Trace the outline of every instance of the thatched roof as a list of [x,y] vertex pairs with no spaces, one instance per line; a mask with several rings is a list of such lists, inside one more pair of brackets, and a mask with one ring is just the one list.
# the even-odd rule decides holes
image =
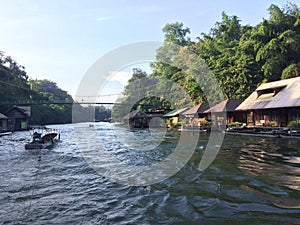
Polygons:
[[201,103],[188,110],[183,113],[183,115],[193,115],[197,114],[202,113],[209,108],[209,104],[207,103]]
[[123,117],[123,120],[135,119],[140,118],[147,118],[147,114],[138,110],[135,110],[131,112],[130,113]]
[[210,113],[215,112],[213,113],[224,112],[231,112],[235,111],[236,107],[240,105],[242,101],[243,100],[235,99],[227,99],[216,105],[211,107],[211,108],[203,112],[206,113]]
[[272,82],[262,84],[243,102],[239,106],[236,110],[241,110],[262,109],[282,108],[289,107],[300,107],[300,77],[293,78]]
[[180,114],[181,114],[187,110],[189,108],[180,108],[182,109],[177,109],[170,112],[164,115],[163,117],[174,117],[179,115]]
[[0,114],[0,119],[7,119],[7,117],[1,113]]
[[5,113],[6,116],[10,117],[10,114],[15,112],[16,111],[20,113],[21,116],[22,114],[22,117],[27,118],[29,118],[31,113],[31,112],[27,110],[30,110],[30,107],[16,106],[14,106],[11,108],[6,112]]

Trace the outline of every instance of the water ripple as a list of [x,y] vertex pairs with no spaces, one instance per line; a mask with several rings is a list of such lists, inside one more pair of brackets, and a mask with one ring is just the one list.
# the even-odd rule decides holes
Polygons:
[[[105,173],[99,173],[93,170],[86,161],[74,138],[74,125],[52,125],[62,131],[61,140],[52,150],[44,150],[24,151],[24,145],[28,138],[28,132],[16,132],[11,135],[1,137],[0,156],[0,223],[5,224],[241,224],[280,224],[300,224],[300,157],[299,140],[281,140],[234,136],[226,137],[217,158],[207,170],[200,172],[197,168],[208,140],[207,134],[201,134],[198,145],[190,161],[177,174],[162,182],[150,186],[140,187],[135,187],[119,184],[109,180]],[[178,141],[179,132],[167,132],[162,141],[154,150],[146,151],[139,151],[117,140],[115,132],[124,132],[124,128],[106,123],[96,123],[94,127],[89,127],[87,123],[77,125],[83,134],[90,134],[91,130],[98,135],[98,143],[91,145],[88,136],[82,139],[81,145],[85,146],[85,150],[90,152],[96,162],[99,158],[104,167],[108,162],[94,151],[99,143],[105,145],[108,151],[120,161],[137,165],[146,165],[160,160],[172,152]],[[150,138],[145,132],[141,131],[134,134],[139,138]]]

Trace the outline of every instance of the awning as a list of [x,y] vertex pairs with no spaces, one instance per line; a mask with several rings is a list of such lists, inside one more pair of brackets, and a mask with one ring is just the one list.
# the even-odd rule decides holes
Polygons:
[[182,109],[177,109],[170,112],[164,115],[163,117],[173,117],[177,116],[182,113],[186,111],[188,108],[180,108]]

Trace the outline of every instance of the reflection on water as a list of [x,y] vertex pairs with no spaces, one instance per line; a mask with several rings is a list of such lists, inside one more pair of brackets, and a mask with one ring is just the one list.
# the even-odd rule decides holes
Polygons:
[[[255,144],[250,144],[240,149],[240,154],[239,158],[240,164],[238,167],[240,170],[244,171],[250,175],[259,177],[267,182],[271,184],[277,184],[295,190],[300,191],[300,157],[292,154],[299,154],[300,149],[295,148],[293,149],[283,149],[277,145],[270,146],[270,143],[277,140],[272,139],[268,141],[263,140],[259,141]],[[291,144],[291,140],[279,140],[284,143],[287,142],[287,146]],[[297,141],[294,140],[294,143],[297,144]]]
[[[61,141],[51,150],[24,151],[24,145],[28,136],[27,132],[17,132],[8,136],[1,137],[0,154],[0,222],[4,224],[231,224],[300,224],[300,209],[299,205],[300,193],[300,141],[282,139],[226,136],[219,152],[213,163],[206,170],[199,172],[198,167],[208,142],[208,135],[201,133],[195,150],[189,161],[178,173],[163,181],[152,185],[136,187],[117,183],[111,180],[105,175],[105,171],[98,173],[89,165],[83,155],[83,150],[94,153],[94,159],[101,158],[98,151],[99,143],[106,146],[107,150],[111,156],[124,163],[135,165],[147,165],[167,157],[174,149],[178,143],[180,132],[172,131],[164,134],[146,133],[150,131],[139,131],[135,133],[126,133],[124,128],[106,123],[95,123],[94,128],[86,124],[81,124],[75,133],[73,125],[54,126],[61,131]],[[142,151],[136,148],[137,144],[131,145],[130,138],[145,140],[146,148]],[[118,137],[126,138],[128,145],[121,144]],[[74,137],[79,130],[84,135],[80,139]],[[150,142],[158,148],[149,151]],[[196,138],[192,131],[189,137]],[[103,161],[103,167],[108,162]],[[98,140],[95,145],[94,139]]]

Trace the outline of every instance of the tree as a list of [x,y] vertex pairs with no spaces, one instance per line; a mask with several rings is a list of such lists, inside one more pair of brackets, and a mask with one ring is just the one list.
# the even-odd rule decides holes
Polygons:
[[256,56],[256,61],[261,64],[264,76],[264,81],[272,81],[281,79],[284,70],[292,64],[296,64],[299,63],[300,49],[300,33],[298,21],[299,21],[300,11],[296,5],[292,4],[288,4],[282,9],[275,5],[270,5],[269,10],[270,16],[269,20],[263,20],[263,22],[258,25],[254,32],[253,38],[257,40],[259,43]]
[[107,121],[111,116],[111,110],[107,108],[102,105],[100,106],[96,106],[95,109],[95,120],[98,121]]
[[[10,103],[14,104],[18,101],[24,101],[29,99],[30,93],[30,88],[27,81],[28,77],[24,67],[20,65],[10,56],[6,56],[4,52],[0,51],[0,103]],[[2,105],[0,108],[1,111],[6,111],[9,105]]]
[[203,58],[217,79],[222,90],[226,98],[232,98],[238,90],[239,86],[240,85],[236,85],[239,80],[238,78],[239,76],[237,66],[238,68],[237,62],[238,58],[237,57],[239,49],[239,41],[243,34],[247,29],[245,29],[241,26],[237,16],[229,16],[223,12],[222,15],[222,21],[216,23],[214,28],[212,28],[209,34],[202,34],[202,37],[198,37],[197,54],[202,58]]
[[183,23],[175,22],[177,23],[166,24],[164,28],[163,29],[164,35],[165,33],[165,37],[164,41],[168,43],[172,43],[182,47],[190,45],[190,37],[186,36],[190,33],[190,29],[188,27],[184,28],[183,25]]
[[[35,101],[39,101],[42,103],[38,105],[32,105],[32,111],[31,124],[41,124],[64,123],[68,123],[72,122],[72,106],[73,100],[71,96],[65,91],[59,88],[55,82],[44,79],[45,80],[28,80],[32,90],[31,100]],[[42,104],[44,102],[58,103],[60,104]]]
[[298,64],[292,64],[285,68],[282,73],[281,79],[286,79],[296,77],[300,75],[300,63],[296,63]]
[[273,81],[297,75],[297,67],[300,57],[300,10],[295,4],[288,4],[282,9],[272,4],[269,9],[269,19],[264,19],[258,25],[253,27],[240,25],[236,16],[229,16],[223,13],[221,22],[217,22],[214,28],[212,28],[209,34],[202,34],[198,37],[197,48],[197,54],[202,57],[218,79],[225,97],[228,98],[235,98],[244,99],[252,92],[263,82]]

